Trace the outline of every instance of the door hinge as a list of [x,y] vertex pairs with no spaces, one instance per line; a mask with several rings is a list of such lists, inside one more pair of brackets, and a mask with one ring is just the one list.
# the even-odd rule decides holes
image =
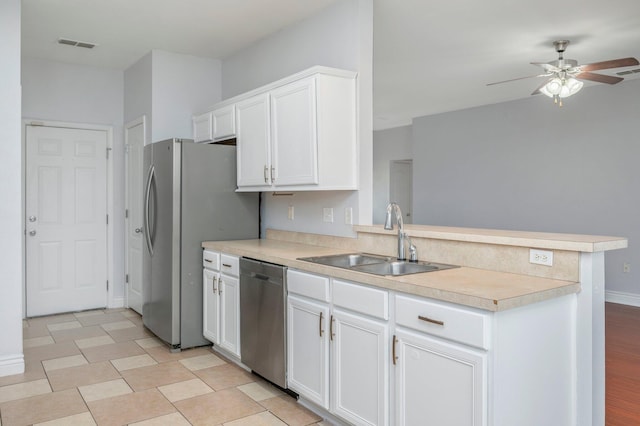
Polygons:
[[126,274],[125,277],[125,282],[128,283],[129,283],[129,274]]
[[127,209],[125,209],[125,218],[128,218],[129,216],[129,210]]
[[106,150],[106,159],[109,159],[110,151],[113,149],[109,147],[107,147]]
[[125,154],[128,154],[129,152],[129,146],[130,146],[129,144],[125,144]]
[[109,289],[109,282],[107,279],[106,284],[106,288],[108,292]]
[[108,226],[109,222],[109,216],[107,213],[106,218],[106,223]]

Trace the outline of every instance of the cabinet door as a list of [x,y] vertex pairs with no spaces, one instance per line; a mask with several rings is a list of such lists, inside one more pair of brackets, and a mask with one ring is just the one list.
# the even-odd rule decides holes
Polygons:
[[239,279],[221,273],[218,283],[218,291],[220,303],[220,346],[240,358],[240,317],[239,294]]
[[212,131],[212,115],[210,112],[197,116],[193,117],[193,137],[195,142],[204,142],[212,140],[213,136]]
[[317,135],[315,78],[308,78],[303,80],[286,85],[271,92],[271,112],[273,184],[277,186],[318,184]]
[[329,354],[328,350],[329,316],[329,309],[327,304],[310,301],[294,296],[288,296],[287,313],[287,343],[288,387],[307,399],[328,410],[329,406]]
[[243,101],[236,104],[236,111],[237,127],[236,131],[237,157],[237,187],[249,186],[264,187],[271,185],[270,143],[269,98],[268,94],[262,94]]
[[214,141],[232,137],[235,135],[235,105],[228,105],[228,106],[217,109],[212,112],[212,132]]
[[219,344],[219,298],[217,293],[219,284],[218,279],[219,275],[218,273],[208,269],[203,269],[203,336],[215,344]]
[[388,377],[389,351],[388,325],[383,322],[370,319],[359,315],[355,315],[335,309],[330,320],[333,321],[331,341],[331,363],[332,373],[331,378],[332,412],[354,424],[361,425],[387,425],[389,421],[389,381]]
[[395,404],[398,425],[430,425],[475,426],[486,425],[486,353],[437,340],[426,335],[396,330],[396,358],[395,373],[396,381]]

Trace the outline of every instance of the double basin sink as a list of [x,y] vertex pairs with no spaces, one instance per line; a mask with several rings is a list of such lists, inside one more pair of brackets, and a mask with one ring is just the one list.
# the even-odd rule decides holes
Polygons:
[[355,271],[379,275],[399,276],[403,275],[436,271],[454,268],[458,266],[437,263],[400,261],[394,258],[369,254],[359,253],[353,253],[351,254],[344,254],[299,258],[298,260],[347,269]]

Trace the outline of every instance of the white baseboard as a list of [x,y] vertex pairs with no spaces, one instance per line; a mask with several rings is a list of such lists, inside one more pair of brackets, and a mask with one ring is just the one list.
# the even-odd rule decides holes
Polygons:
[[607,290],[605,293],[605,301],[615,303],[633,306],[640,307],[640,294],[623,292],[614,291]]
[[24,359],[23,354],[16,354],[0,358],[0,377],[11,375],[24,373],[25,367]]
[[124,298],[114,298],[109,305],[108,308],[113,309],[117,308],[121,308],[125,307]]

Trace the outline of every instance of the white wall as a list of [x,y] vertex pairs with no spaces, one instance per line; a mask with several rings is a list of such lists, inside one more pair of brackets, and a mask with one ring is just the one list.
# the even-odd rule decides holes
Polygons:
[[0,69],[0,127],[0,156],[4,163],[0,170],[0,239],[0,269],[2,273],[2,282],[0,286],[0,325],[0,376],[22,373],[24,369],[22,338],[22,248],[21,149],[21,122],[20,67],[20,0],[5,0],[0,3],[0,55],[2,62]]
[[[360,191],[297,193],[292,197],[274,197],[269,193],[265,193],[263,199],[263,229],[267,227],[287,230],[338,235],[354,235],[350,225],[344,225],[344,208],[353,207],[354,223],[371,221],[372,115],[372,54],[373,48],[372,31],[373,9],[371,0],[341,0],[315,15],[284,29],[238,53],[224,59],[222,65],[223,99],[228,98],[316,65],[321,65],[358,71],[359,99]],[[322,222],[322,207],[334,207],[335,223]],[[287,220],[287,210],[289,203],[295,206],[295,220]]]
[[114,236],[113,247],[114,257],[113,261],[114,269],[111,279],[113,287],[113,298],[118,304],[123,302],[124,294],[124,232],[125,228],[124,221],[125,198],[124,183],[123,108],[123,97],[124,87],[122,71],[56,62],[48,60],[24,57],[22,61],[22,116],[26,119],[32,119],[111,126],[113,130],[113,172],[112,181],[114,198],[113,209],[115,217],[111,220]]
[[152,71],[152,53],[149,52],[124,71],[124,118],[123,122],[128,123],[143,116],[146,116],[146,136],[145,145],[151,143],[152,113],[152,81],[151,77]]
[[385,223],[386,207],[389,202],[390,176],[390,162],[393,160],[413,159],[412,148],[412,126],[404,126],[395,128],[373,132],[373,223]]
[[[640,80],[622,82],[616,86],[600,85],[585,88],[573,97],[566,99],[562,108],[555,106],[551,100],[542,96],[517,101],[413,119],[414,184],[414,223],[621,236],[630,238],[629,249],[606,252],[606,289],[639,295],[640,251],[640,197],[638,192],[640,147],[638,132],[638,100],[640,96]],[[623,273],[623,262],[630,262],[631,272]]]

